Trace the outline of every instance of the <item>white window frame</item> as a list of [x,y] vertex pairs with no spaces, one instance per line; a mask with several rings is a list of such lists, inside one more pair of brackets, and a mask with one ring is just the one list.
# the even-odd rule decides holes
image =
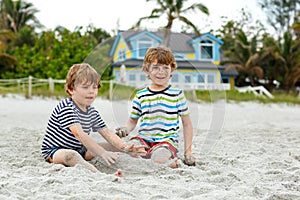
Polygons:
[[126,49],[124,48],[125,49],[120,49],[118,52],[118,60],[120,61],[124,61],[126,58]]
[[[212,41],[208,40],[204,40],[200,41],[199,49],[200,55],[200,60],[213,60],[214,56],[214,45]],[[203,56],[201,56],[205,54],[201,53],[205,50],[201,48],[205,48],[203,47],[211,47],[211,52],[212,50],[211,55],[212,53],[211,58],[203,58]],[[206,54],[208,54],[207,52]]]
[[[137,57],[140,58],[144,58],[146,52],[148,48],[149,48],[153,46],[153,42],[152,39],[151,39],[147,37],[145,37],[141,38],[141,39],[137,41]],[[144,47],[142,49],[141,47],[142,45],[146,45],[147,46],[146,49],[147,47],[146,51]],[[141,55],[142,52],[139,50],[143,49],[143,53],[145,54]],[[146,40],[147,38],[149,40]],[[145,40],[143,40],[144,38]]]

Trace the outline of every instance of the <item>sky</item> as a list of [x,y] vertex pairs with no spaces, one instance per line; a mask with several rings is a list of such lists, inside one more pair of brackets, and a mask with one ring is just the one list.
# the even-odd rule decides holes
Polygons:
[[[103,1],[99,0],[27,0],[25,1],[30,2],[40,11],[35,15],[43,25],[48,29],[53,29],[59,25],[65,27],[71,31],[74,31],[77,26],[87,27],[90,23],[94,25],[94,27],[103,29],[110,33],[114,33],[115,30],[126,30],[130,28],[142,17],[149,16],[153,8],[157,7],[155,1],[146,2],[146,0],[107,0]],[[209,17],[201,13],[192,13],[186,16],[200,29],[200,32],[206,32],[212,29],[215,30],[219,29],[223,23],[221,17],[226,16],[230,20],[236,20],[241,18],[241,9],[243,8],[247,11],[251,12],[254,20],[259,19],[265,21],[265,15],[257,4],[257,0],[190,0],[186,2],[186,6],[188,6],[195,2],[201,3],[207,6],[210,12]],[[152,29],[154,29],[166,25],[166,17],[160,19],[158,20],[146,21],[140,25]],[[176,23],[172,31],[181,31],[181,24]]]

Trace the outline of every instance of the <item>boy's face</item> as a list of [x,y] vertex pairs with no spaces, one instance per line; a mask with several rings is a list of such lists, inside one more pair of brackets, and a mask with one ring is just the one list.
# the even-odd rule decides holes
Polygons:
[[98,94],[98,87],[96,84],[92,84],[88,82],[82,82],[84,83],[80,83],[76,84],[73,90],[69,90],[71,97],[76,104],[84,111],[85,111],[87,106],[91,105],[97,96]]
[[157,60],[150,65],[149,70],[147,73],[148,76],[152,82],[155,86],[162,87],[162,89],[168,86],[169,84],[168,82],[171,77],[172,73],[171,66],[169,65],[165,65],[157,63]]

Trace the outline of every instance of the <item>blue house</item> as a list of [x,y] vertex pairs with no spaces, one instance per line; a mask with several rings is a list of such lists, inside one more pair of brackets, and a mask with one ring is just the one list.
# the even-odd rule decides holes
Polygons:
[[[182,89],[225,90],[233,89],[236,72],[227,73],[224,66],[219,65],[221,57],[220,52],[220,48],[223,43],[223,41],[208,33],[197,36],[195,34],[179,33],[172,32],[170,36],[169,48],[171,49],[174,54],[178,67],[173,74],[172,78],[170,81],[172,85],[181,87]],[[115,81],[121,83],[138,87],[142,87],[149,83],[144,73],[141,69],[143,63],[143,59],[148,48],[158,46],[163,44],[164,36],[164,31],[132,30],[126,31],[119,31],[114,41],[109,55],[112,59],[112,72],[115,77]]]

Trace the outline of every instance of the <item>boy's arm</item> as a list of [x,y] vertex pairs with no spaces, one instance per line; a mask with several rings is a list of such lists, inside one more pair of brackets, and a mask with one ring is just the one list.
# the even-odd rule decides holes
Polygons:
[[193,155],[192,154],[192,146],[193,130],[192,123],[190,117],[190,115],[184,115],[186,116],[182,116],[182,120],[184,136],[184,151],[185,149],[184,156],[184,162],[186,165],[193,166],[195,165],[195,159]]
[[128,132],[130,132],[134,130],[138,121],[138,117],[137,119],[131,118],[129,118],[126,124],[126,128]]
[[109,165],[112,163],[113,163],[118,159],[118,155],[112,152],[109,152],[95,142],[88,134],[84,133],[81,126],[79,125],[72,125],[74,126],[70,126],[69,128],[74,136],[89,150],[96,155],[103,158],[105,162]]
[[140,155],[142,156],[146,155],[145,147],[142,145],[138,146],[134,146],[134,144],[132,144],[129,146],[122,141],[118,135],[112,133],[108,128],[105,128],[98,131],[108,142],[121,151],[128,153],[136,157],[136,156]]
[[116,134],[120,137],[124,137],[128,136],[129,133],[135,129],[133,128],[135,128],[138,121],[138,117],[137,119],[131,118],[129,118],[125,126],[124,127],[120,127],[116,128]]
[[184,150],[185,150],[184,154],[187,155],[192,155],[192,139],[193,135],[192,131],[193,131],[192,123],[190,117],[190,115],[184,115],[186,116],[182,116],[183,131],[184,135]]

